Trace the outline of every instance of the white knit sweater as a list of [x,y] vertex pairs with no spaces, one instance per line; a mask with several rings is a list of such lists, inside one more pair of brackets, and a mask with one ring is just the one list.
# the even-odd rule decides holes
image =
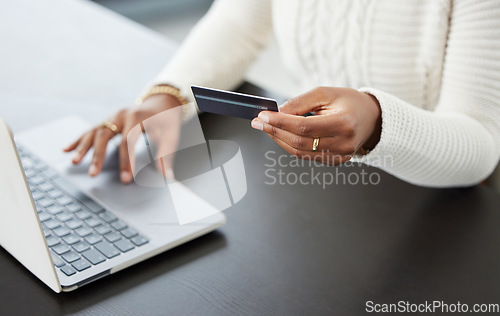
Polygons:
[[190,95],[189,86],[193,84],[229,89],[236,87],[242,80],[247,69],[268,41],[270,33],[273,29],[282,53],[282,59],[292,75],[301,82],[303,91],[320,85],[350,87],[373,94],[379,101],[382,111],[382,132],[380,142],[371,153],[357,160],[378,167],[397,177],[414,184],[437,187],[473,185],[486,178],[494,169],[500,158],[500,0],[378,0],[220,0],[215,2],[209,12],[198,24],[183,44],[176,55],[153,83],[168,83],[181,87],[185,95]]

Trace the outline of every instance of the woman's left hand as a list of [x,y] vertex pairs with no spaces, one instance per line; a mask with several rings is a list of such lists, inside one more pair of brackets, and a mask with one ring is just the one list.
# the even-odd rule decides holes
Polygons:
[[[331,165],[346,162],[361,148],[369,150],[374,148],[380,139],[381,127],[381,111],[379,103],[373,96],[353,89],[328,87],[318,87],[304,94],[289,100],[280,107],[280,112],[264,111],[260,113],[258,117],[251,121],[252,127],[264,131],[283,148],[292,155],[304,159],[311,159]],[[315,151],[313,151],[313,141],[319,137],[319,143]],[[315,116],[302,117],[309,112],[313,112]]]

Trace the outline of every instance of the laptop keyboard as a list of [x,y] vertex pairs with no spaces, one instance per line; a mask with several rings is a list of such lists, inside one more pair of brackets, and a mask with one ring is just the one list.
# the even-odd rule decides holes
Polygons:
[[94,265],[98,265],[110,259],[148,243],[148,239],[111,212],[105,209],[96,203],[70,183],[61,178],[56,171],[24,149],[18,146],[18,150],[43,229],[55,266],[68,276],[70,276],[87,269]]

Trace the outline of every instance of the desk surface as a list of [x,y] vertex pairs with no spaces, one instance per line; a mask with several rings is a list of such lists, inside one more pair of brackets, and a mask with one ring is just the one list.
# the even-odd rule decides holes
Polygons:
[[[286,153],[266,136],[250,128],[248,121],[205,114],[201,119],[206,137],[210,139],[228,139],[236,141],[241,147],[248,180],[248,194],[235,206],[227,210],[228,224],[217,231],[71,293],[55,294],[0,248],[0,303],[2,313],[9,314],[170,314],[224,315],[241,314],[332,314],[351,315],[364,313],[366,300],[378,303],[396,303],[400,300],[416,303],[438,299],[450,304],[500,303],[500,229],[500,197],[492,191],[481,187],[440,190],[415,187],[374,169],[363,167],[312,167],[315,173],[380,174],[379,185],[300,185],[268,185],[266,154],[276,157]],[[172,54],[174,46],[153,33],[87,2],[60,0],[43,2],[12,2],[10,17],[0,10],[1,32],[13,32],[2,37],[9,42],[0,60],[0,113],[17,131],[66,114],[77,114],[94,123],[130,101]],[[310,166],[280,168],[287,174],[312,173]],[[269,93],[246,83],[240,91],[264,95]],[[17,15],[21,12],[29,23],[20,25]]]

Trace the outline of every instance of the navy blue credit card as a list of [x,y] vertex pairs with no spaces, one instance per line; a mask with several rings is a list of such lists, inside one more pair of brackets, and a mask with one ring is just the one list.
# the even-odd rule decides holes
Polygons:
[[261,97],[226,91],[196,86],[191,86],[192,91],[196,100],[198,107],[201,111],[223,115],[248,119],[252,119],[258,116],[261,111],[265,110],[278,112],[278,106],[276,101],[272,99]]

